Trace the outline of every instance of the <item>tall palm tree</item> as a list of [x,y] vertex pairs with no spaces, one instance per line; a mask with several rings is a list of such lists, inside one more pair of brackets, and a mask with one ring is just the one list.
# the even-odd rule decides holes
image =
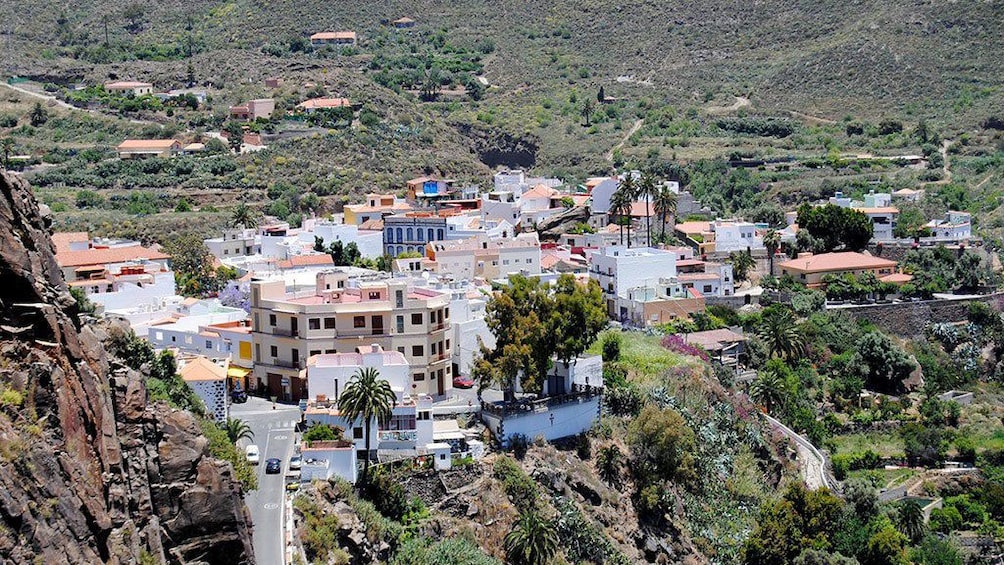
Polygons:
[[768,253],[769,267],[769,275],[774,276],[773,268],[774,256],[780,245],[780,233],[775,230],[776,229],[771,228],[764,234],[763,241],[764,245]]
[[622,207],[617,211],[618,215],[626,216],[627,222],[627,247],[631,247],[631,231],[632,219],[631,212],[632,204],[636,196],[636,186],[632,174],[628,172],[618,186],[617,192],[622,193],[620,199]]
[[509,534],[504,538],[504,546],[507,556],[507,561],[515,565],[544,565],[550,563],[557,553],[558,545],[557,533],[553,522],[544,518],[534,509],[521,513]]
[[923,510],[917,501],[911,500],[907,500],[900,508],[898,524],[900,531],[909,538],[912,542],[916,542],[922,539],[926,532],[926,527]]
[[787,397],[786,385],[781,375],[773,371],[767,370],[761,372],[757,378],[750,383],[749,395],[752,400],[758,404],[762,405],[768,412],[774,412],[779,408],[783,406]]
[[241,202],[233,209],[230,220],[231,227],[255,228],[259,225],[261,218],[261,212],[249,206],[245,203]]
[[638,196],[644,198],[646,211],[646,227],[647,237],[646,242],[647,246],[651,246],[651,228],[650,224],[651,214],[650,206],[653,198],[657,192],[658,188],[654,177],[651,173],[647,172],[642,175],[639,183],[637,191]]
[[358,420],[362,420],[365,436],[366,457],[364,461],[363,480],[364,485],[368,477],[368,471],[371,458],[371,425],[374,419],[380,424],[385,424],[390,421],[393,408],[396,404],[396,397],[387,380],[381,379],[378,371],[373,367],[359,369],[342,392],[338,399],[338,408],[345,419],[353,424]]
[[[620,215],[624,208],[624,192],[617,190],[610,195],[610,206],[607,212],[611,218]],[[618,217],[617,224],[620,229],[620,245],[624,245],[624,226],[622,221]]]
[[764,343],[769,354],[773,357],[779,357],[786,360],[790,360],[801,354],[804,350],[804,339],[796,325],[796,320],[790,309],[778,307],[774,307],[766,310],[763,314],[757,334]]
[[661,229],[660,238],[664,243],[666,235],[666,228],[667,218],[671,215],[675,215],[677,207],[677,195],[670,190],[667,186],[663,185],[658,188],[654,196],[654,206],[655,212],[660,216]]
[[254,433],[248,424],[248,423],[242,420],[234,418],[227,418],[224,428],[230,441],[235,444],[242,439],[254,440]]
[[596,462],[597,471],[601,479],[608,485],[615,488],[620,485],[620,471],[623,457],[619,448],[615,444],[607,447],[600,449],[597,455]]

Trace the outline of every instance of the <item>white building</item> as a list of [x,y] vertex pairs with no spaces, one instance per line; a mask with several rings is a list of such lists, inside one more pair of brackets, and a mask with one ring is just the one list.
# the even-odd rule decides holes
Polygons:
[[514,226],[520,226],[520,207],[513,193],[509,192],[495,192],[482,195],[481,210],[482,221],[487,222],[506,222]]
[[931,230],[931,236],[923,238],[920,241],[951,241],[955,242],[967,240],[972,237],[971,224],[971,216],[968,212],[949,211],[943,219],[938,219],[928,222],[925,227]]
[[539,274],[541,270],[540,262],[541,257],[539,240],[535,232],[520,234],[512,239],[489,239],[485,234],[463,240],[449,240],[429,243],[427,247],[427,255],[435,261],[436,272],[458,281],[480,278],[486,280],[492,280],[505,277],[511,274]]
[[376,258],[381,256],[383,251],[383,230],[366,230],[357,225],[349,225],[328,220],[305,220],[303,227],[299,233],[297,241],[301,248],[314,243],[316,237],[322,237],[325,247],[337,241],[341,241],[345,247],[354,242],[363,258]]
[[98,278],[68,281],[68,287],[82,289],[93,303],[102,307],[104,312],[111,310],[136,307],[142,305],[153,307],[176,295],[175,275],[172,271],[166,270],[158,263],[148,263],[139,264],[125,264],[116,266],[117,271],[106,271]]
[[480,343],[489,348],[494,348],[496,341],[494,336],[490,331],[485,320],[487,297],[478,290],[469,288],[461,288],[453,291],[450,304],[452,317],[453,338],[453,353],[454,375],[465,376],[470,376],[475,357],[480,353]]
[[146,338],[155,349],[173,348],[190,355],[200,355],[215,359],[229,358],[232,352],[233,343],[227,344],[219,334],[205,328],[210,325],[246,321],[249,314],[242,309],[223,306],[217,302],[205,304],[194,313],[177,317],[173,316],[144,325],[138,325],[135,329],[146,328]]
[[676,265],[679,257],[679,252],[648,247],[630,248],[622,246],[607,246],[588,252],[590,277],[597,280],[608,299],[625,295],[629,289],[655,285],[662,278],[676,277],[677,273]]
[[738,220],[715,220],[711,225],[711,229],[714,233],[715,251],[728,253],[733,251],[760,250],[764,249],[762,237],[757,234],[756,225],[750,222]]
[[864,214],[872,221],[873,227],[872,241],[891,241],[895,239],[894,232],[899,210],[891,205],[893,195],[889,193],[878,193],[871,191],[865,196],[863,201],[854,201],[839,191],[829,199],[829,203],[845,208],[851,208]]
[[514,402],[482,402],[481,419],[503,447],[507,449],[512,438],[518,434],[526,436],[531,441],[538,437],[550,441],[584,433],[590,429],[600,416],[603,385],[602,372],[602,361],[598,355],[579,358],[567,368],[556,360],[553,375],[549,375],[540,398],[518,400]]
[[365,421],[348,421],[337,408],[338,399],[358,373],[367,368],[378,370],[380,378],[388,382],[397,399],[389,422],[382,424],[374,421],[369,424],[372,451],[407,450],[418,453],[434,442],[434,428],[432,416],[432,399],[428,395],[417,393],[411,385],[410,365],[402,353],[395,351],[385,351],[376,344],[360,348],[361,353],[343,353],[315,355],[308,359],[305,371],[309,394],[305,416],[308,425],[325,424],[340,427],[345,430],[345,437],[354,443],[357,451],[365,453]]
[[257,254],[261,252],[261,245],[255,229],[249,228],[230,228],[224,230],[221,236],[202,240],[212,255],[221,260],[234,256],[248,256]]
[[556,178],[534,177],[527,176],[523,170],[501,170],[495,174],[493,178],[494,190],[500,192],[511,192],[517,199],[526,191],[532,187],[539,185],[543,185],[552,188],[556,188],[562,185],[562,181]]
[[217,423],[224,424],[229,416],[229,397],[227,387],[227,368],[224,361],[223,366],[214,363],[205,357],[199,356],[184,362],[179,369],[180,376],[202,401],[207,411]]

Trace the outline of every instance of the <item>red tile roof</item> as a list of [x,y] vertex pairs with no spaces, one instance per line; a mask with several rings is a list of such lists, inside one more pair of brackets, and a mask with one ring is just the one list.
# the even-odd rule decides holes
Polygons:
[[333,266],[334,264],[331,256],[327,254],[315,254],[311,255],[300,255],[292,256],[289,260],[279,261],[277,265],[279,269],[288,269],[296,267],[313,266]]
[[357,36],[356,32],[352,31],[340,31],[336,32],[319,32],[311,35],[309,40],[327,40],[348,39],[355,40]]
[[143,259],[152,260],[159,260],[170,259],[169,255],[155,249],[136,245],[127,247],[107,248],[95,248],[79,251],[71,251],[57,252],[56,259],[60,267],[75,267],[97,265],[103,265],[115,263],[121,263]]
[[352,106],[350,100],[346,98],[313,98],[297,104],[297,107],[303,109],[317,109],[336,108],[348,106]]
[[814,272],[845,271],[867,269],[875,269],[896,268],[897,262],[856,252],[838,252],[836,253],[827,253],[788,260],[779,264],[782,269],[789,269],[801,272]]
[[127,139],[117,146],[118,151],[129,150],[166,150],[177,144],[180,148],[180,142],[173,139]]
[[52,234],[52,240],[57,253],[62,253],[70,250],[70,244],[75,243],[80,243],[89,241],[89,236],[88,232],[57,232]]

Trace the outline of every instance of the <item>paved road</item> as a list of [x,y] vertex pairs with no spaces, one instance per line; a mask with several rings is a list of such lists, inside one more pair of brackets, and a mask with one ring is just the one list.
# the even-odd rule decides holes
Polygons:
[[[254,443],[259,446],[261,463],[257,466],[258,490],[248,494],[246,501],[251,514],[254,527],[253,540],[256,562],[260,565],[284,565],[284,551],[285,547],[283,527],[284,489],[284,475],[294,448],[295,425],[301,416],[298,407],[277,404],[274,410],[270,401],[252,397],[244,404],[232,405],[230,417],[240,419],[248,423],[254,433]],[[282,460],[282,471],[278,474],[265,475],[265,461],[268,457]],[[242,440],[242,448],[249,442]]]
[[824,487],[834,490],[825,471],[825,460],[821,453],[806,439],[779,421],[769,415],[765,415],[768,422],[794,441],[798,451],[798,458],[802,476],[808,488],[812,490]]

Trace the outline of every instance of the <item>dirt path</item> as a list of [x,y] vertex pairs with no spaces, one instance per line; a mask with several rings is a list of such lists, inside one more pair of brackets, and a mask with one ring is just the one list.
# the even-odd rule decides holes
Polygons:
[[61,100],[52,95],[44,94],[39,93],[4,82],[1,84],[11,90],[36,98],[46,101],[50,101],[63,108],[78,111],[87,112],[88,110],[76,107]]
[[804,120],[808,122],[820,124],[827,124],[831,125],[838,124],[838,121],[811,115],[800,112],[789,110],[788,112],[790,116]]
[[726,114],[737,111],[742,108],[751,106],[751,101],[745,97],[735,96],[735,102],[729,106],[712,106],[707,108],[707,113],[715,115]]
[[[951,183],[952,179],[952,173],[950,169],[950,162],[948,152],[953,140],[944,139],[939,150],[942,157],[943,164],[942,168],[943,176],[941,180],[924,183],[922,186],[930,186],[945,185]],[[983,182],[979,185],[982,186]]]
[[644,120],[642,119],[637,119],[632,126],[619,142],[606,154],[606,160],[612,162],[613,160],[614,152],[623,147],[633,134],[637,132],[643,124]]

